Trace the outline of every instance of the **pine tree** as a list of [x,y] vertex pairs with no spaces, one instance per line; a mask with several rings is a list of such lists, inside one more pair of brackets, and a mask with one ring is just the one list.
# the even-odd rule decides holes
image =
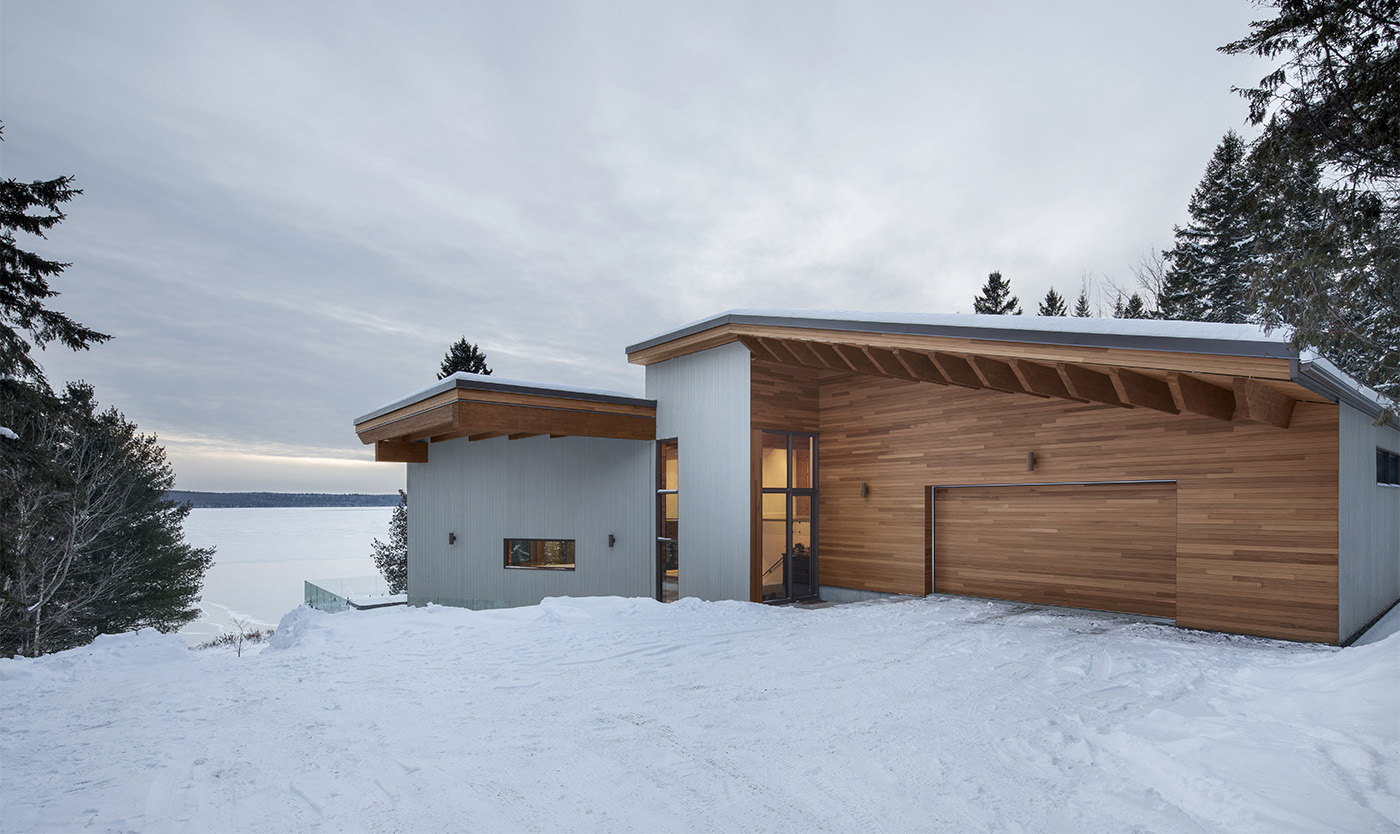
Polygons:
[[1093,315],[1090,306],[1087,288],[1082,288],[1073,310],[1073,316],[1078,317],[1089,317]]
[[1004,279],[999,271],[993,271],[989,276],[981,291],[980,295],[974,299],[974,312],[980,314],[1007,315],[1011,314],[1018,315],[1022,314],[1018,298],[1011,296],[1009,281]]
[[1064,298],[1057,293],[1052,286],[1039,306],[1038,315],[1043,316],[1066,316],[1068,312]]
[[1162,290],[1160,315],[1165,318],[1221,322],[1244,322],[1252,314],[1247,281],[1251,253],[1248,223],[1247,184],[1244,171],[1245,145],[1231,129],[1218,145],[1189,204],[1190,222],[1186,227],[1174,227],[1175,246],[1165,254],[1170,263]]
[[458,372],[486,375],[491,375],[491,369],[487,366],[485,355],[476,344],[470,343],[463,337],[450,346],[441,364],[441,368],[437,378],[440,380]]
[[407,591],[408,573],[408,540],[407,493],[403,490],[399,490],[400,500],[394,509],[391,517],[388,542],[382,542],[376,538],[372,543],[372,557],[378,570],[380,571],[389,587],[391,595]]

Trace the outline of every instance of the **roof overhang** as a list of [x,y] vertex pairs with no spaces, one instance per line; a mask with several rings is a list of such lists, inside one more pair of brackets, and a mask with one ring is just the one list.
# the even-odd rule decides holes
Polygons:
[[513,440],[546,435],[554,438],[572,436],[638,440],[655,439],[655,402],[611,392],[501,380],[474,374],[456,374],[431,386],[355,419],[355,430],[362,443],[375,445],[376,461],[427,462],[429,443],[465,438],[472,441],[503,437]]
[[780,313],[769,311],[730,311],[628,347],[629,362],[646,365],[733,342],[741,342],[757,360],[833,372],[854,373],[1174,413],[1194,413],[1228,421],[1256,422],[1287,428],[1296,402],[1346,402],[1377,418],[1385,410],[1384,398],[1355,382],[1325,360],[1301,354],[1288,343],[1286,333],[1268,333],[1255,326],[1189,322],[964,315]]

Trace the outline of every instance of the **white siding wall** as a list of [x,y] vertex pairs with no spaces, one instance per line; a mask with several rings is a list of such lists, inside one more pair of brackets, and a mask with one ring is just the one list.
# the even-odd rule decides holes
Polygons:
[[1378,485],[1376,481],[1375,454],[1377,446],[1400,454],[1400,429],[1372,426],[1372,419],[1343,403],[1340,407],[1339,515],[1339,635],[1344,642],[1400,598],[1400,487]]
[[[574,437],[554,439],[538,437],[516,440],[501,438],[471,442],[464,439],[431,444],[429,463],[408,464],[409,521],[409,595],[411,604],[435,603],[479,608],[535,604],[546,596],[654,596],[654,444],[650,442]],[[576,571],[506,569],[502,563],[505,538],[575,539]],[[616,535],[616,547],[607,547],[608,533]],[[456,532],[456,545],[448,545],[449,533]]]
[[710,600],[750,600],[750,354],[741,344],[733,343],[646,366],[646,397],[657,401],[657,439],[678,438],[679,496],[679,595]]

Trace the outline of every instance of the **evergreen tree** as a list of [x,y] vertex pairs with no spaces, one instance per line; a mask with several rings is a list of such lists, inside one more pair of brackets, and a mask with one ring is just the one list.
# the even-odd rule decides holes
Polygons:
[[1267,129],[1251,152],[1249,163],[1255,258],[1251,275],[1251,286],[1265,327],[1292,326],[1295,345],[1314,347],[1353,376],[1394,399],[1400,395],[1400,218],[1383,208],[1381,195],[1322,187],[1320,165],[1314,155]]
[[79,193],[69,176],[23,184],[11,178],[0,182],[0,426],[7,430],[0,434],[0,655],[36,655],[84,644],[101,634],[150,626],[169,631],[194,618],[203,575],[212,561],[212,549],[197,549],[183,542],[182,523],[190,508],[164,498],[175,478],[155,437],[143,434],[115,408],[99,410],[91,387],[72,383],[60,397],[51,390],[31,347],[57,343],[78,351],[111,338],[45,306],[57,293],[48,284],[69,266],[21,249],[16,233],[41,236],[65,218],[60,206]]
[[993,271],[989,276],[981,291],[980,295],[974,299],[974,312],[980,314],[1009,315],[1021,315],[1022,311],[1017,298],[1011,294],[1009,281],[1004,279],[999,271]]
[[20,248],[16,232],[44,238],[44,233],[66,218],[60,206],[83,192],[73,187],[73,176],[63,176],[55,179],[23,183],[11,178],[0,181],[0,377],[10,377],[45,385],[42,368],[31,355],[31,348],[56,342],[74,350],[82,350],[111,338],[75,322],[67,316],[44,305],[59,294],[49,286],[70,264],[48,260]]
[[1066,316],[1068,312],[1064,298],[1057,293],[1052,286],[1039,306],[1038,315],[1045,316]]
[[1251,123],[1265,126],[1250,155],[1251,202],[1257,233],[1252,288],[1265,327],[1291,326],[1294,347],[1314,347],[1366,384],[1395,399],[1400,396],[1400,140],[1400,3],[1395,0],[1268,0],[1278,11],[1276,18],[1251,23],[1251,35],[1221,48],[1228,54],[1250,53],[1268,58],[1278,66],[1254,88],[1241,91],[1249,102]]
[[1120,294],[1115,304],[1114,313],[1114,318],[1144,319],[1152,317],[1145,303],[1140,294],[1134,292],[1125,302]]
[[35,397],[34,388],[11,384],[0,387],[0,421],[19,436],[10,442],[31,454],[30,466],[11,456],[0,462],[0,494],[4,494],[4,579],[0,596],[0,654],[38,655],[86,644],[100,634],[152,626],[168,632],[195,618],[202,577],[212,561],[212,549],[194,548],[183,541],[182,525],[190,507],[163,498],[174,485],[174,476],[156,437],[143,434],[115,408],[99,410],[90,386],[71,383],[62,397]]
[[1400,65],[1400,4],[1393,0],[1267,0],[1279,12],[1275,18],[1251,23],[1251,35],[1220,48],[1227,54],[1251,53],[1283,64],[1262,78],[1257,87],[1238,90],[1248,100],[1250,121],[1255,125],[1269,124],[1266,133],[1281,143],[1308,149],[1323,167],[1339,174],[1351,189],[1374,184],[1392,187],[1400,180]]
[[1175,246],[1165,254],[1170,263],[1162,290],[1160,315],[1165,318],[1223,322],[1244,322],[1251,314],[1247,278],[1251,253],[1247,202],[1247,185],[1244,174],[1245,145],[1231,129],[1218,145],[1189,204],[1190,222],[1186,227],[1175,227]]
[[390,523],[388,542],[382,542],[376,538],[372,543],[372,557],[378,570],[380,571],[389,587],[391,595],[407,591],[408,573],[408,540],[407,493],[403,490],[399,490],[400,499],[393,511]]
[[1073,312],[1073,317],[1089,317],[1093,315],[1090,306],[1087,288],[1082,288],[1075,305]]
[[487,366],[485,355],[476,344],[470,343],[463,337],[450,346],[441,364],[441,369],[438,375],[439,381],[457,372],[462,372],[485,375],[491,375],[491,369]]

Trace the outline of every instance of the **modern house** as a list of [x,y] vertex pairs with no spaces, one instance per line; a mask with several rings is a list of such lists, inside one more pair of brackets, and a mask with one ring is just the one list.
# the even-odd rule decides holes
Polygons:
[[410,602],[492,607],[532,604],[547,596],[618,595],[768,601],[948,593],[1165,617],[1184,627],[1329,643],[1348,643],[1400,598],[1400,428],[1393,418],[1380,425],[1385,401],[1324,360],[1252,325],[1039,317],[731,311],[627,347],[628,360],[646,367],[646,397],[459,374],[360,417],[355,430],[381,461],[408,462]]

